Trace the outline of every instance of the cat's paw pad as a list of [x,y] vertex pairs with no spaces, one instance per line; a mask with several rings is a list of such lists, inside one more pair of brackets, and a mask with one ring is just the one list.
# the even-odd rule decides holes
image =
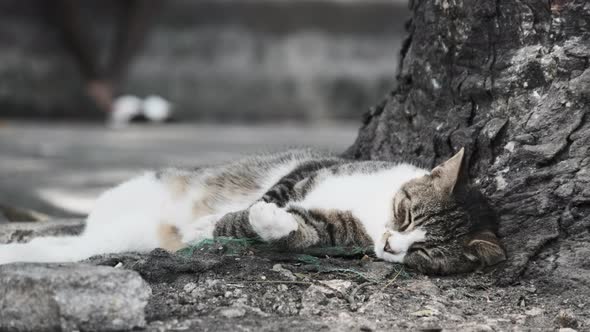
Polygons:
[[258,202],[251,207],[249,211],[249,221],[253,229],[263,240],[268,241],[277,240],[286,237],[292,232],[297,230],[298,226],[297,220],[289,213],[283,209],[279,208],[275,203]]

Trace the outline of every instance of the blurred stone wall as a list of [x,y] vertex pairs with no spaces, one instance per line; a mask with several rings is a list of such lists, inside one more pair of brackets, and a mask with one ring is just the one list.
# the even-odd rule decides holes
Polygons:
[[[140,95],[158,94],[170,99],[175,105],[180,118],[213,121],[245,121],[298,119],[310,121],[337,118],[358,119],[363,111],[385,95],[393,87],[399,49],[403,35],[403,26],[408,15],[406,5],[395,0],[299,1],[246,0],[172,0],[165,2],[146,43],[130,69],[127,81],[120,92]],[[90,117],[98,114],[89,110],[81,89],[81,81],[75,65],[64,49],[50,17],[52,1],[36,0],[3,0],[0,4],[0,116],[43,116],[48,117],[75,116]],[[113,1],[85,1],[83,14],[88,28],[96,35],[106,55],[113,26]]]

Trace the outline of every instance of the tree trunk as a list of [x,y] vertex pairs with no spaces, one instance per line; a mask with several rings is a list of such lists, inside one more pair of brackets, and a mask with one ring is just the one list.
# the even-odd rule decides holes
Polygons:
[[500,0],[490,1],[468,0],[417,0],[410,3],[414,18],[408,23],[409,35],[403,47],[398,77],[399,86],[380,104],[367,112],[356,142],[347,152],[348,157],[363,159],[412,160],[431,167],[464,146],[467,150],[470,177],[487,195],[501,216],[500,232],[510,259],[495,270],[501,283],[510,283],[521,277],[533,278],[554,285],[588,287],[590,283],[590,120],[588,115],[590,106],[590,4],[585,0]]

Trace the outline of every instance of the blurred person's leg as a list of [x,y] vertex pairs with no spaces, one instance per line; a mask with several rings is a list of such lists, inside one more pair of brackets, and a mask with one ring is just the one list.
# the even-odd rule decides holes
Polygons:
[[132,0],[120,1],[116,3],[117,15],[117,22],[110,60],[106,70],[102,70],[99,61],[99,54],[98,43],[88,28],[83,26],[80,2],[75,0],[57,0],[56,11],[56,22],[60,29],[65,46],[74,58],[86,83],[86,92],[104,112],[114,111],[120,113],[112,120],[126,122],[138,112],[141,104],[136,97],[126,98],[122,100],[113,100],[114,91],[119,87],[126,74],[129,65],[143,43],[152,24],[155,14],[161,7],[161,1],[149,0]]
[[151,0],[127,0],[117,2],[122,7],[118,15],[118,22],[110,62],[107,71],[110,78],[113,82],[120,83],[124,78],[133,57],[136,55],[143,44],[153,23],[156,12],[161,9],[163,1]]
[[[118,22],[110,62],[107,71],[110,79],[118,85],[122,85],[133,58],[141,48],[154,22],[156,12],[162,9],[163,1],[153,0],[127,0],[118,2],[121,10],[118,14]],[[119,97],[115,100],[112,115],[110,121],[112,126],[121,127],[138,116],[156,122],[165,121],[170,115],[170,107],[168,102],[161,97],[151,96],[143,100],[135,96],[128,95]]]
[[59,27],[65,46],[74,58],[86,83],[85,88],[86,92],[101,109],[106,112],[111,110],[113,99],[113,88],[112,83],[101,69],[99,62],[99,54],[96,41],[87,28],[83,28],[80,6],[80,2],[75,0],[57,0],[55,10],[56,23]]

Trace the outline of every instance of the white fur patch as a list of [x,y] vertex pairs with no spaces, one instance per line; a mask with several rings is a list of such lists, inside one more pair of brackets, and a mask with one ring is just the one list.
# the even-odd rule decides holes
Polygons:
[[298,230],[298,223],[294,216],[283,209],[279,208],[275,203],[258,202],[251,207],[249,211],[249,221],[255,232],[265,241],[277,240],[286,237],[292,232]]
[[386,224],[393,219],[393,197],[405,182],[427,174],[427,171],[408,164],[401,164],[388,169],[368,174],[358,174],[330,175],[320,183],[300,202],[294,203],[308,209],[320,209],[327,210],[334,209],[344,211],[351,211],[354,216],[360,220],[368,234],[376,244],[386,229]]
[[0,265],[18,262],[70,262],[80,260],[90,256],[88,250],[82,247],[78,237],[66,237],[62,238],[48,237],[46,238],[37,238],[28,243],[13,243],[0,245]]
[[[46,238],[37,238],[28,243],[20,244],[9,244],[0,246],[0,264],[15,262],[68,262],[81,260],[97,254],[133,251],[147,251],[156,248],[160,245],[157,230],[159,224],[172,214],[168,212],[180,210],[167,189],[155,177],[153,173],[146,173],[107,191],[99,197],[93,210],[86,222],[86,228],[80,236],[60,239],[54,237]],[[172,215],[177,218],[181,216]]]
[[195,243],[205,239],[212,239],[216,223],[223,217],[223,214],[215,214],[202,217],[186,225],[181,228],[182,242],[186,244],[191,243]]
[[[407,233],[401,233],[396,231],[388,230],[380,237],[379,241],[376,240],[374,249],[377,257],[389,262],[403,263],[406,254],[411,245],[416,242],[420,242],[426,240],[426,232],[421,229],[415,229]],[[394,253],[383,251],[387,243]]]

